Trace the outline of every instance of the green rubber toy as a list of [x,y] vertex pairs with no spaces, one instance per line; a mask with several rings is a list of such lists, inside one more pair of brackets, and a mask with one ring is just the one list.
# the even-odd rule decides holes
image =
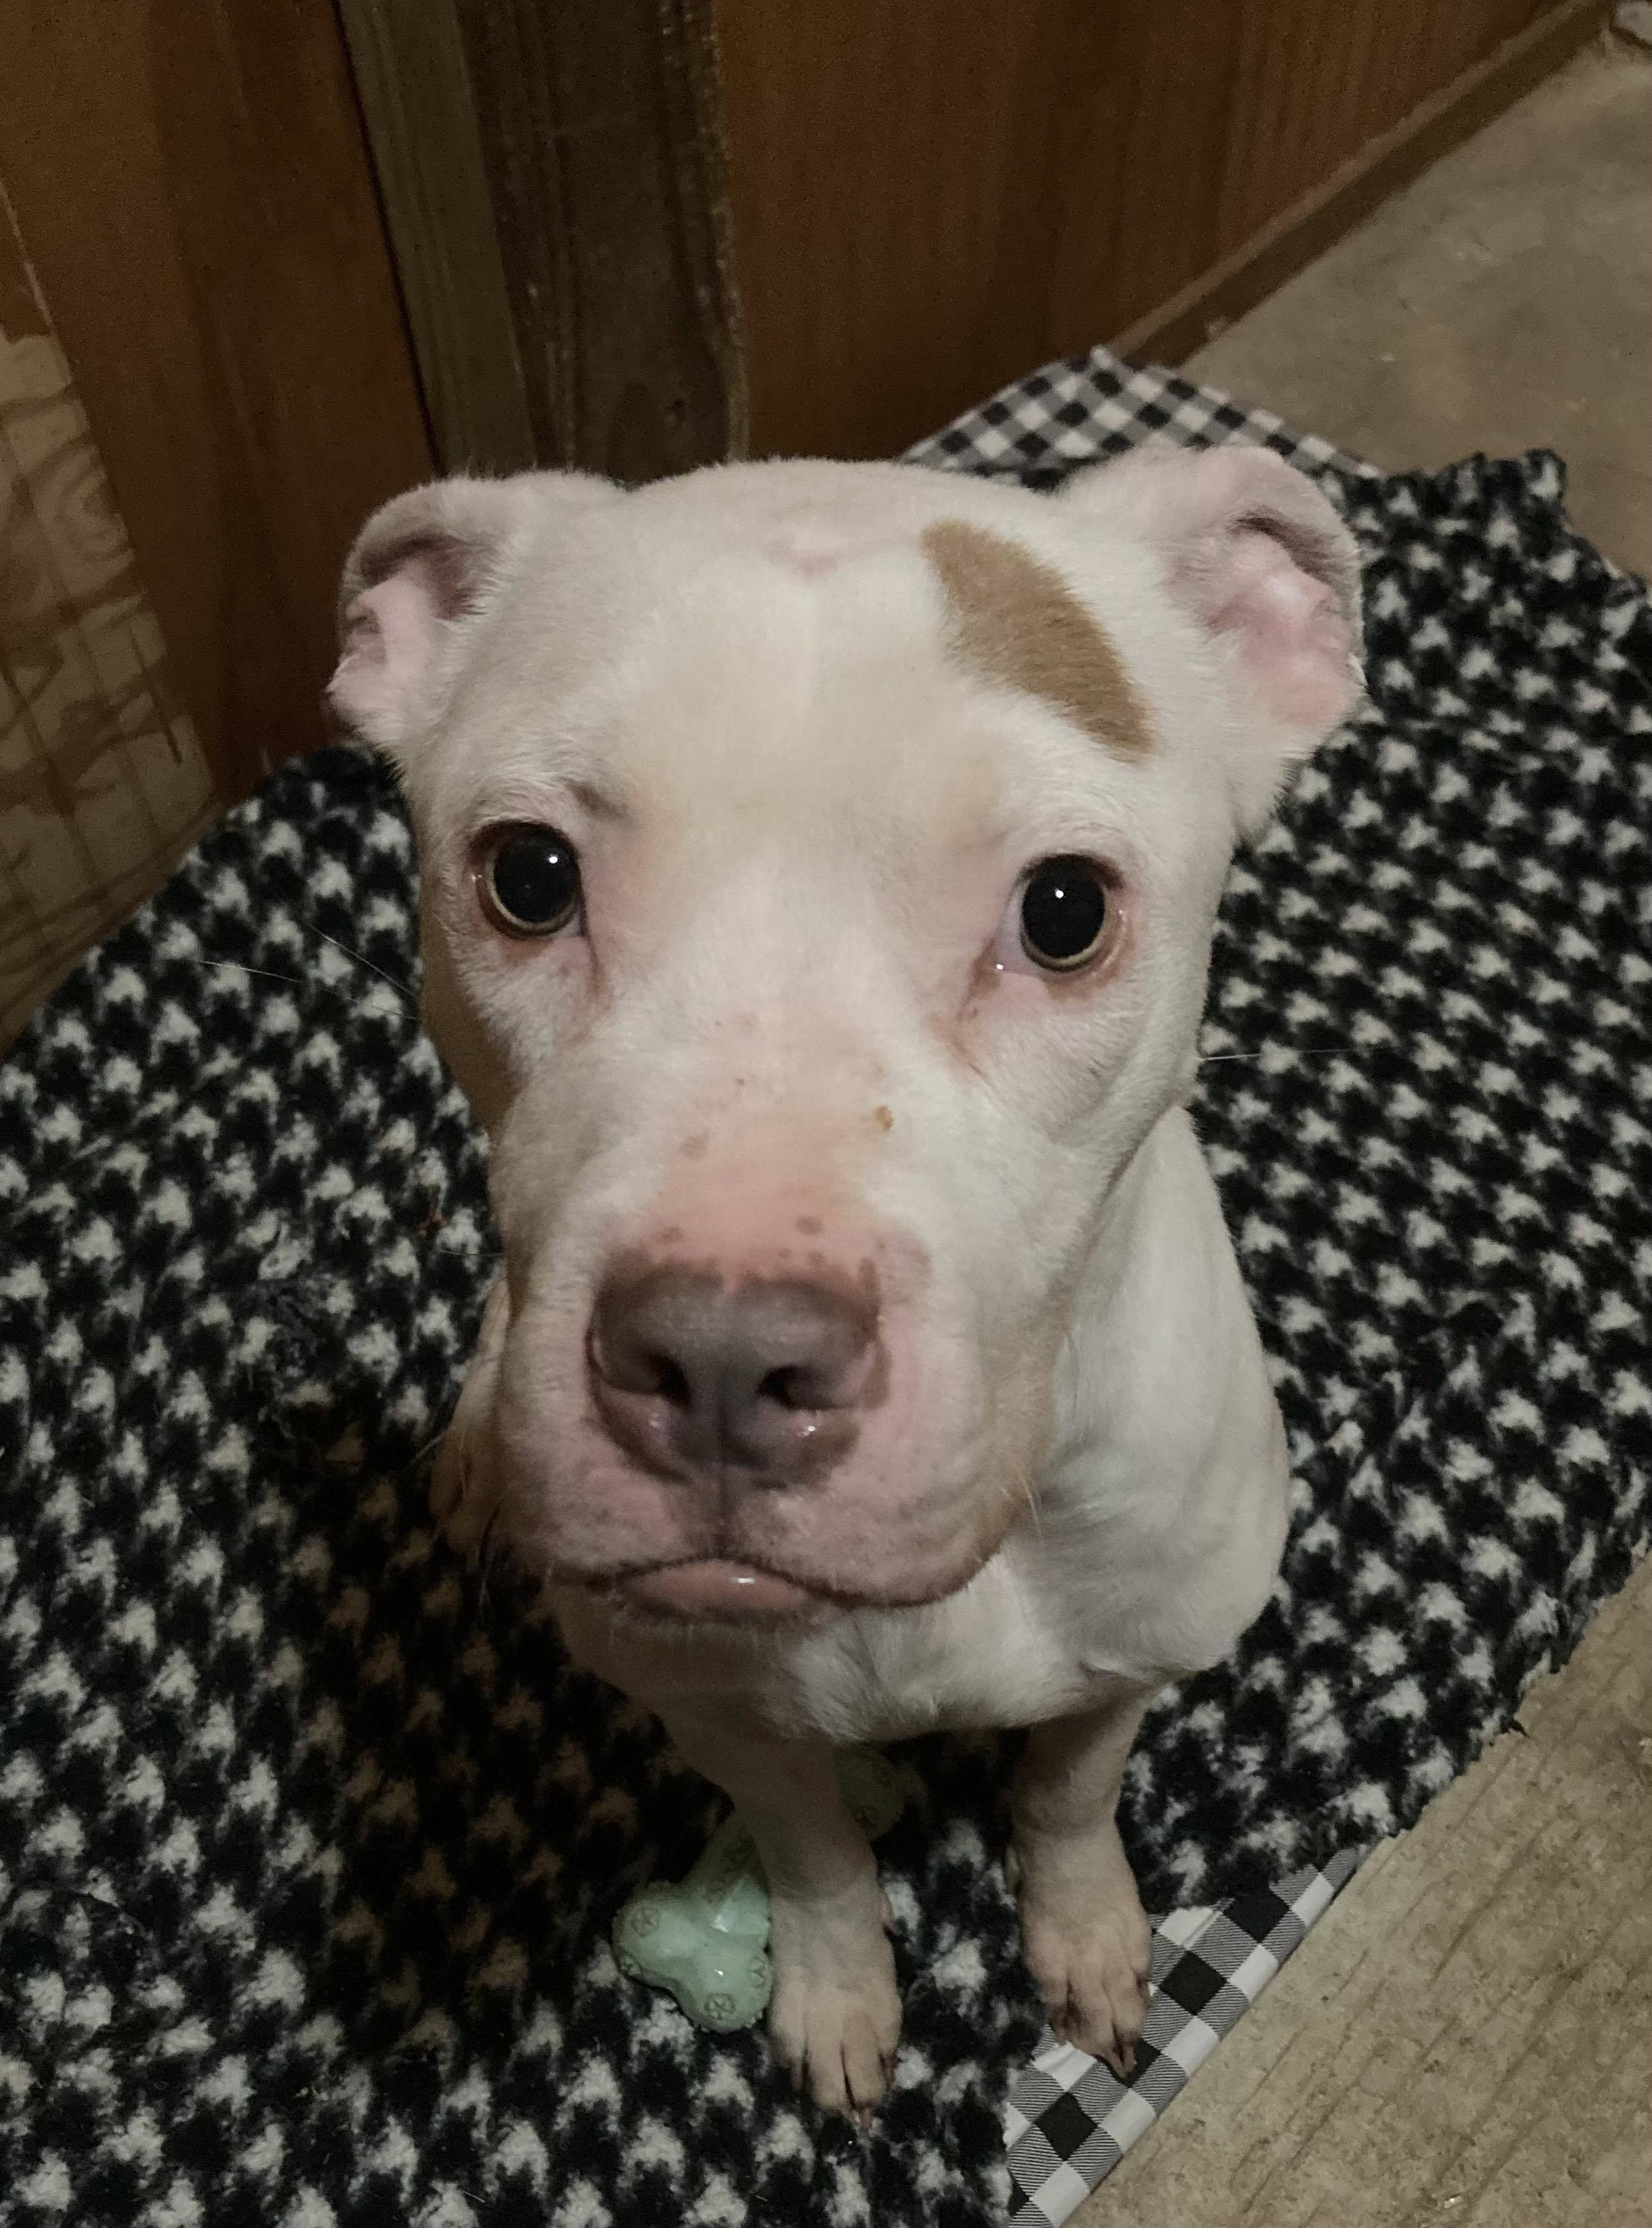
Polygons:
[[[755,2022],[766,2009],[773,1975],[767,1949],[770,1925],[770,1893],[755,1845],[736,1814],[716,1830],[697,1863],[682,1882],[650,1884],[629,1899],[614,1919],[612,1940],[617,1962],[624,1975],[669,1992],[690,2020],[714,2032],[731,2032]],[[872,1839],[887,1830],[905,1805],[910,1777],[876,1753],[848,1751],[839,1759],[839,1777],[850,1812]]]

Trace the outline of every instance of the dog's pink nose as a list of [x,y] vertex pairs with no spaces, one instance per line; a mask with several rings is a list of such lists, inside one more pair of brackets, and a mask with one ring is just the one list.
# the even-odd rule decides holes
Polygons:
[[619,1444],[650,1468],[678,1478],[733,1467],[753,1473],[752,1482],[791,1485],[819,1476],[848,1450],[855,1436],[855,1412],[875,1392],[876,1309],[861,1295],[802,1279],[754,1277],[730,1285],[711,1271],[663,1265],[616,1271],[601,1288],[593,1313],[589,1345],[592,1392],[605,1425]]

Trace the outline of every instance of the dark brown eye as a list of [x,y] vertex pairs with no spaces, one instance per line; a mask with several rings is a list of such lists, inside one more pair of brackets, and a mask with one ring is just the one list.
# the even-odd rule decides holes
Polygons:
[[1041,861],[1033,870],[1023,888],[1021,905],[1021,939],[1023,951],[1041,969],[1061,972],[1077,970],[1094,956],[1101,945],[1107,923],[1109,895],[1102,871],[1093,861],[1079,856],[1060,856]]
[[577,852],[562,832],[548,825],[522,823],[506,828],[493,837],[483,859],[478,879],[484,906],[496,925],[514,936],[544,938],[557,933],[578,918],[581,901],[581,883]]

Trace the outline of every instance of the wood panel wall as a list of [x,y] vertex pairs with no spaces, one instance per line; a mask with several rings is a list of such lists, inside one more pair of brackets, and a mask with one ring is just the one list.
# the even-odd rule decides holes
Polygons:
[[72,371],[182,695],[225,801],[244,794],[267,766],[320,740],[319,694],[333,658],[333,596],[340,562],[357,523],[380,499],[428,474],[432,458],[340,33],[326,0],[54,0],[54,4],[0,4],[0,176],[31,271]]
[[894,451],[1037,362],[1126,333],[1239,252],[1412,113],[1521,41],[1532,53],[1547,20],[1582,37],[1602,11],[1580,0],[842,0],[793,7],[775,0],[717,0],[736,256],[745,305],[753,451],[863,456]]

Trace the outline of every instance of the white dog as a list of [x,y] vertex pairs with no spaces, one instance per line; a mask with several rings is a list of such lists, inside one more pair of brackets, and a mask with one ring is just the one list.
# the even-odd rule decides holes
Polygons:
[[547,1578],[575,1655],[659,1713],[684,1756],[731,1795],[757,1841],[772,1889],[774,2045],[820,2103],[865,2116],[886,2088],[900,2014],[874,1857],[838,1793],[831,1749],[945,1727],[1031,1726],[1012,1826],[1026,1953],[1058,2033],[1127,2070],[1145,2010],[1149,1934],[1113,1820],[1125,1757],[1154,1690],[1222,1656],[1265,1602],[1283,1548],[1288,1492],[1284,1435],[1245,1296],[1188,1113],[1213,920],[1236,837],[1264,823],[1282,778],[1349,708],[1358,688],[1358,569],[1350,538],[1316,488],[1268,451],[1139,452],[1048,496],[907,466],[803,463],[713,469],[632,492],[574,474],[445,481],[397,498],[369,521],[347,566],[335,710],[401,769],[420,843],[426,1021],[486,1130],[504,1264],[436,1479],[436,1507],[463,1545],[496,1520]]

